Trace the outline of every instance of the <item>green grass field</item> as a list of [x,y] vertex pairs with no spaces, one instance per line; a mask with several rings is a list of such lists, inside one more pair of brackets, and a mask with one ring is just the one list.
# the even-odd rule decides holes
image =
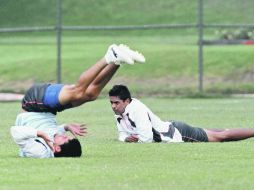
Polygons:
[[[78,159],[67,158],[55,159],[26,159],[18,157],[18,149],[10,137],[9,128],[14,123],[15,117],[20,108],[18,103],[0,103],[1,124],[0,129],[0,166],[1,170],[0,179],[0,188],[8,190],[25,189],[106,189],[142,189],[146,190],[153,189],[187,189],[191,190],[202,189],[221,189],[226,190],[253,189],[253,164],[254,139],[250,139],[238,142],[218,143],[145,144],[125,144],[117,141],[116,130],[110,105],[107,99],[101,98],[94,102],[86,104],[80,107],[62,112],[58,116],[58,123],[68,123],[73,122],[86,123],[89,128],[89,134],[84,138],[80,138],[84,153],[82,157]],[[194,126],[199,126],[209,128],[236,128],[253,127],[254,100],[250,98],[210,99],[186,99],[142,98],[143,102],[150,106],[153,111],[164,120],[172,119],[184,121]]]

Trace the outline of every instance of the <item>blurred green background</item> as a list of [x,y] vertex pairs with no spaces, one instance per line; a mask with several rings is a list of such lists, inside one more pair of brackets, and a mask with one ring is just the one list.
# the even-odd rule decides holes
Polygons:
[[[177,95],[190,96],[198,96],[198,33],[197,28],[160,29],[132,30],[112,30],[62,31],[62,83],[74,83],[80,74],[104,55],[108,46],[113,43],[125,43],[131,47],[140,51],[145,55],[147,62],[143,65],[123,66],[101,94],[105,94],[109,87],[117,83],[123,83],[130,86],[137,95],[142,94],[161,96],[173,96]],[[174,0],[160,0],[155,2],[151,0],[128,1],[122,0],[90,0],[84,1],[78,0],[74,1],[62,0],[62,26],[102,26],[145,25],[194,24],[198,22],[198,1]],[[57,82],[57,61],[56,32],[51,30],[46,32],[0,32],[0,52],[1,56],[0,65],[0,92],[23,92],[31,85],[36,82]],[[203,84],[205,94],[218,94],[228,95],[234,93],[254,93],[254,88],[252,84],[254,80],[254,61],[253,46],[241,45],[215,45],[204,47]],[[56,23],[56,1],[48,0],[21,0],[17,1],[1,0],[0,5],[0,28],[34,27],[54,27]],[[204,24],[252,24],[254,15],[252,11],[254,2],[250,0],[241,1],[231,0],[225,2],[217,0],[203,0],[204,12]],[[217,40],[221,38],[222,33],[238,33],[243,28],[206,28],[204,32],[204,39]],[[249,31],[250,36],[253,37],[253,26]]]

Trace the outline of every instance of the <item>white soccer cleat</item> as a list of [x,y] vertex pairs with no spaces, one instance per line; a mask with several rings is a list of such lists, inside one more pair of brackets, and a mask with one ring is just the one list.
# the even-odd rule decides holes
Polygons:
[[118,65],[122,63],[133,64],[134,64],[134,60],[131,57],[126,51],[119,47],[115,44],[112,44],[108,49],[104,57],[105,57],[106,61],[108,64],[113,63]]
[[137,51],[135,51],[131,49],[127,46],[123,44],[120,44],[118,47],[123,51],[127,53],[131,58],[133,61],[143,63],[145,62],[145,57],[142,55],[144,54],[142,54]]

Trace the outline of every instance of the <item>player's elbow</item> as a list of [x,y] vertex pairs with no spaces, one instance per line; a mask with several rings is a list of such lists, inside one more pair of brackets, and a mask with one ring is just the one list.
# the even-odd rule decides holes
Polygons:
[[144,137],[146,136],[141,136],[140,135],[139,140],[138,142],[145,143],[152,143],[153,141],[153,137],[152,136]]
[[119,137],[118,140],[122,142],[125,142],[125,138],[121,137]]
[[17,132],[17,127],[16,126],[12,126],[10,129],[10,133],[13,139],[14,138],[15,139]]
[[19,142],[21,139],[19,133],[19,128],[18,130],[17,126],[13,126],[10,128],[10,132],[11,136],[13,139],[15,143],[19,143]]
[[122,142],[126,142],[125,139],[129,136],[124,134],[123,135],[120,131],[118,138],[118,140]]
[[153,139],[149,139],[151,138],[147,139],[139,139],[139,141],[137,142],[144,143],[152,143],[153,141]]

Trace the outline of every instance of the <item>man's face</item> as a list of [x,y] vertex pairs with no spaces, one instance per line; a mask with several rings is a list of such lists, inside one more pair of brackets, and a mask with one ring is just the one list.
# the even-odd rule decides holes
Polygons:
[[61,145],[68,142],[70,140],[74,138],[70,137],[69,137],[65,135],[56,134],[54,137],[54,144],[57,145]]
[[119,97],[115,96],[110,96],[109,99],[110,97],[110,101],[112,109],[115,113],[117,115],[122,115],[120,114],[124,113],[126,107],[130,102],[130,100],[129,99],[123,100],[122,101]]

